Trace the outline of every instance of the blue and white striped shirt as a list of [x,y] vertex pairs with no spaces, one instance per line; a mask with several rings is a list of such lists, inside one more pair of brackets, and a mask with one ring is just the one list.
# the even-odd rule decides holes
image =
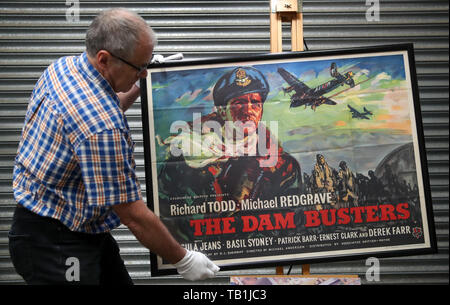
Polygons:
[[113,205],[135,201],[143,198],[135,171],[134,146],[126,118],[119,106],[119,99],[109,84],[89,62],[86,53],[73,57],[63,57],[48,67],[38,81],[32,93],[25,119],[22,135],[15,161],[13,180],[14,197],[19,204],[40,215],[58,219],[72,231],[95,233],[108,231],[120,225],[120,219],[112,209]]

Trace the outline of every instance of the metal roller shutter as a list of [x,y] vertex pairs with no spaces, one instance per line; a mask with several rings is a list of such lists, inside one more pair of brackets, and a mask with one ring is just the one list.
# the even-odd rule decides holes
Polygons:
[[[104,8],[115,7],[125,7],[134,10],[145,18],[159,36],[159,44],[154,52],[166,55],[182,51],[187,59],[269,52],[269,1],[131,1],[80,1],[80,21],[70,22],[66,21],[67,1],[56,0],[51,1],[0,1],[0,283],[23,283],[21,277],[16,274],[9,257],[7,236],[15,204],[11,186],[13,164],[29,96],[38,77],[51,62],[64,55],[74,55],[84,51],[84,38],[87,27],[95,15]],[[422,111],[438,245],[438,253],[433,255],[380,259],[382,284],[427,283],[448,283],[449,175],[449,141],[448,38],[448,1],[386,0],[380,2],[380,21],[366,21],[366,0],[336,1],[304,0],[304,29],[305,39],[310,50],[332,49],[402,42],[414,42]],[[127,267],[136,283],[161,284],[182,283],[181,277],[175,276],[151,278],[148,251],[140,245],[128,230],[123,226],[113,231],[118,241]],[[366,264],[362,261],[311,264],[311,274],[359,274],[365,284],[377,283],[365,281]],[[127,113],[137,146],[136,151],[139,178],[145,193],[145,180],[140,105],[139,100]],[[222,273],[219,278],[201,283],[228,283],[229,274],[275,274],[275,267]],[[290,49],[289,28],[283,28],[285,51]],[[299,274],[301,266],[294,266],[291,274]]]

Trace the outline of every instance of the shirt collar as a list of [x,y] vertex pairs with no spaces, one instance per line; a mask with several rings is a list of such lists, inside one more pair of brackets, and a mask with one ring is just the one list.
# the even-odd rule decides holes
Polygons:
[[115,93],[113,89],[109,83],[97,70],[90,62],[88,59],[87,54],[88,53],[84,52],[79,56],[78,64],[80,68],[81,72],[88,76],[92,81],[98,85],[104,90],[113,96],[119,104],[119,100],[116,93]]

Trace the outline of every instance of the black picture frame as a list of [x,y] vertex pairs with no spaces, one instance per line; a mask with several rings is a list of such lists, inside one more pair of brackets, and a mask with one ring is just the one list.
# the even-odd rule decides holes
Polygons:
[[[230,250],[226,246],[227,241],[231,244],[233,240],[246,239],[245,234],[233,239],[232,233],[225,237],[224,222],[221,223],[222,234],[215,234],[216,239],[208,239],[204,230],[205,223],[197,222],[199,231],[202,235],[196,239],[211,243],[203,251],[224,270],[315,263],[319,262],[360,259],[370,257],[387,257],[435,253],[437,249],[426,155],[413,46],[412,44],[399,44],[336,50],[296,52],[207,59],[203,60],[188,60],[168,62],[163,64],[153,64],[148,67],[148,77],[141,80],[141,97],[147,200],[148,207],[161,217],[160,196],[159,168],[157,164],[162,152],[156,153],[156,145],[166,145],[164,141],[155,137],[155,129],[169,128],[166,123],[171,122],[166,115],[172,111],[185,114],[185,109],[201,109],[203,117],[208,102],[213,103],[211,99],[213,88],[207,78],[217,74],[216,84],[220,75],[230,71],[235,71],[227,76],[231,79],[221,87],[231,86],[232,81],[239,82],[244,78],[238,76],[237,67],[257,67],[266,78],[270,78],[268,94],[263,111],[270,102],[276,100],[278,104],[271,107],[273,113],[277,112],[277,108],[284,107],[281,113],[285,114],[278,122],[290,121],[293,110],[300,117],[310,118],[318,115],[324,108],[322,117],[330,117],[333,111],[339,111],[342,121],[352,126],[349,130],[363,129],[360,137],[368,136],[367,145],[371,141],[380,141],[386,152],[391,147],[391,152],[375,153],[375,148],[367,148],[368,155],[372,154],[378,158],[378,174],[389,180],[388,165],[394,167],[395,175],[391,173],[391,177],[397,177],[397,183],[386,184],[378,190],[380,194],[373,195],[377,202],[369,203],[367,197],[363,203],[361,198],[369,196],[366,188],[366,196],[359,188],[357,199],[349,199],[342,205],[336,206],[336,202],[343,203],[344,194],[349,194],[350,188],[337,190],[338,186],[334,184],[335,189],[325,193],[334,193],[332,201],[321,204],[321,211],[327,210],[326,216],[336,212],[335,225],[325,226],[322,222],[318,227],[302,228],[290,235],[279,235],[293,229],[275,230],[261,230],[268,235],[247,235],[247,242],[238,243]],[[201,244],[196,248],[197,243],[192,240],[180,240],[180,234],[176,235],[177,221],[165,222],[172,217],[191,219],[197,217],[203,217],[197,208],[197,216],[191,214],[184,208],[185,215],[177,215],[176,207],[186,207],[185,197],[173,197],[185,199],[175,199],[170,206],[175,205],[174,211],[165,210],[162,220],[180,243],[185,246],[191,244],[188,248],[201,251]],[[289,211],[293,211],[292,219],[297,230],[299,225],[307,223],[305,211],[318,211],[309,213],[309,225],[313,225],[311,220],[324,215],[311,200],[306,207],[300,204]],[[294,89],[305,88],[297,82],[316,89],[322,85],[336,85],[331,80],[338,80],[340,87],[317,97],[328,97],[328,99],[297,98],[291,98],[298,92]],[[150,255],[152,276],[176,274],[176,270],[151,251]],[[301,136],[297,141],[291,141],[289,154],[295,154],[295,148],[300,146],[302,137],[312,147],[314,142],[306,137],[305,133],[314,132],[314,125],[309,129],[298,129]],[[370,126],[361,128],[363,120],[373,124],[374,116],[380,123],[379,128],[390,138],[384,144],[382,135],[369,132]],[[356,223],[357,206],[365,214],[366,233],[373,231],[372,236],[358,235],[364,232],[364,220],[361,225]],[[249,247],[249,238],[255,239],[252,244],[256,246],[257,238],[270,238],[273,246],[276,238],[280,238],[276,246],[271,247],[263,244],[264,239],[260,240],[262,246]],[[383,105],[389,102],[399,104],[390,111],[402,113],[398,118],[393,118]],[[340,169],[337,162],[340,149],[334,149],[334,157],[330,158],[335,161],[330,168],[334,168],[333,178]],[[366,150],[363,146],[352,146],[355,161],[362,156]],[[330,139],[336,136],[333,132],[333,128],[327,129],[323,127],[320,135]],[[250,207],[246,225],[250,226],[250,215],[262,216],[255,211],[261,211]],[[336,63],[334,72],[331,64],[328,79],[324,73],[324,64]],[[301,185],[303,192],[298,194],[318,194],[320,191],[305,191],[305,184],[302,177]],[[275,212],[283,210],[277,200],[276,208],[263,210],[272,212],[272,223]],[[167,101],[175,96],[178,100],[176,106],[168,107]],[[400,177],[416,182],[415,186],[405,186]],[[258,76],[247,70],[247,75],[254,83],[258,81]],[[285,218],[279,218],[279,223],[289,225],[290,218],[285,213]],[[369,178],[358,170],[355,172],[361,174],[358,186]],[[189,183],[201,180],[194,177],[193,172],[188,172]],[[348,221],[354,226],[337,225],[339,219]],[[292,189],[285,193],[279,193],[273,196],[293,196]],[[295,157],[300,164],[300,174],[304,170],[302,158]],[[220,213],[204,213],[213,219],[218,218]],[[404,125],[410,123],[410,142]],[[284,67],[284,78],[274,67]],[[301,153],[318,155],[321,149]],[[237,230],[238,223],[234,221],[227,225]],[[348,122],[342,119],[344,110],[348,111]],[[415,162],[398,162],[406,156]],[[172,173],[177,171],[181,178],[184,173],[178,168],[173,168]],[[300,66],[308,67],[293,71],[287,68]],[[171,177],[164,185],[170,190],[171,186],[167,186],[169,181],[173,182],[176,177]],[[205,204],[209,212],[213,212],[214,205]],[[381,202],[387,198],[395,198],[396,202]],[[400,193],[400,183],[409,189]],[[203,200],[200,195],[189,199],[198,207],[193,198]],[[186,221],[178,230],[186,232]],[[225,216],[232,217],[245,210],[241,210]],[[398,206],[409,199],[407,208]],[[399,146],[403,141],[411,144],[407,147]],[[370,165],[360,161],[365,171]],[[375,177],[380,180],[381,176],[377,177],[376,168],[372,168]],[[164,117],[157,128],[155,121]],[[335,105],[327,100],[335,101],[336,97],[340,98]],[[300,103],[300,107],[288,107],[296,103]],[[241,257],[234,252],[246,252]],[[366,103],[368,109],[362,107],[365,101],[371,101]],[[395,207],[395,215],[388,204]],[[368,242],[367,248],[362,246],[362,242]],[[253,249],[257,252],[250,253],[244,251]],[[351,159],[348,163],[352,165],[357,164]],[[214,69],[220,72],[205,73]],[[294,251],[295,246],[305,246]],[[279,140],[282,146],[288,142]],[[295,138],[295,131],[290,130],[291,134]],[[344,104],[358,107],[343,107]],[[281,99],[282,91],[287,95]],[[388,126],[393,126],[391,134]],[[197,163],[195,169],[202,168]],[[339,218],[339,208],[343,214]],[[348,146],[341,149],[346,149],[349,156]],[[190,222],[192,230],[196,227]],[[407,213],[409,218],[402,219]],[[364,145],[364,139],[358,139]],[[167,168],[173,163],[167,162]],[[211,179],[204,185],[210,185]],[[370,222],[367,213],[371,213]],[[274,251],[271,256],[267,251]],[[208,196],[213,194],[196,194]],[[308,247],[310,252],[306,251],[304,247]],[[171,83],[174,89],[168,88]],[[270,227],[266,222],[265,229]],[[284,240],[287,244],[279,244]],[[354,74],[349,76],[349,70]],[[313,87],[314,81],[318,87]],[[381,210],[385,212],[384,219]],[[214,251],[207,250],[215,247]],[[389,125],[390,120],[395,123]],[[283,127],[283,131],[290,131]],[[160,96],[158,90],[163,92]],[[302,237],[308,235],[309,239]],[[331,240],[318,240],[322,238]],[[315,63],[319,68],[314,68]],[[354,80],[352,84],[349,78]]]

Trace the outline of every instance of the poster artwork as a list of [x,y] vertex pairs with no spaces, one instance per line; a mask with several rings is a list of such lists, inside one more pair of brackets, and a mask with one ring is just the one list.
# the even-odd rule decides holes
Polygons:
[[[173,66],[149,69],[147,81],[148,145],[151,156],[151,186],[153,190],[153,209],[177,240],[186,248],[202,252],[222,268],[266,262],[291,261],[430,248],[431,244],[424,183],[421,152],[417,130],[417,115],[414,100],[408,51],[373,52],[326,56],[313,56],[234,62]],[[169,264],[157,258],[157,271],[172,268]]]

